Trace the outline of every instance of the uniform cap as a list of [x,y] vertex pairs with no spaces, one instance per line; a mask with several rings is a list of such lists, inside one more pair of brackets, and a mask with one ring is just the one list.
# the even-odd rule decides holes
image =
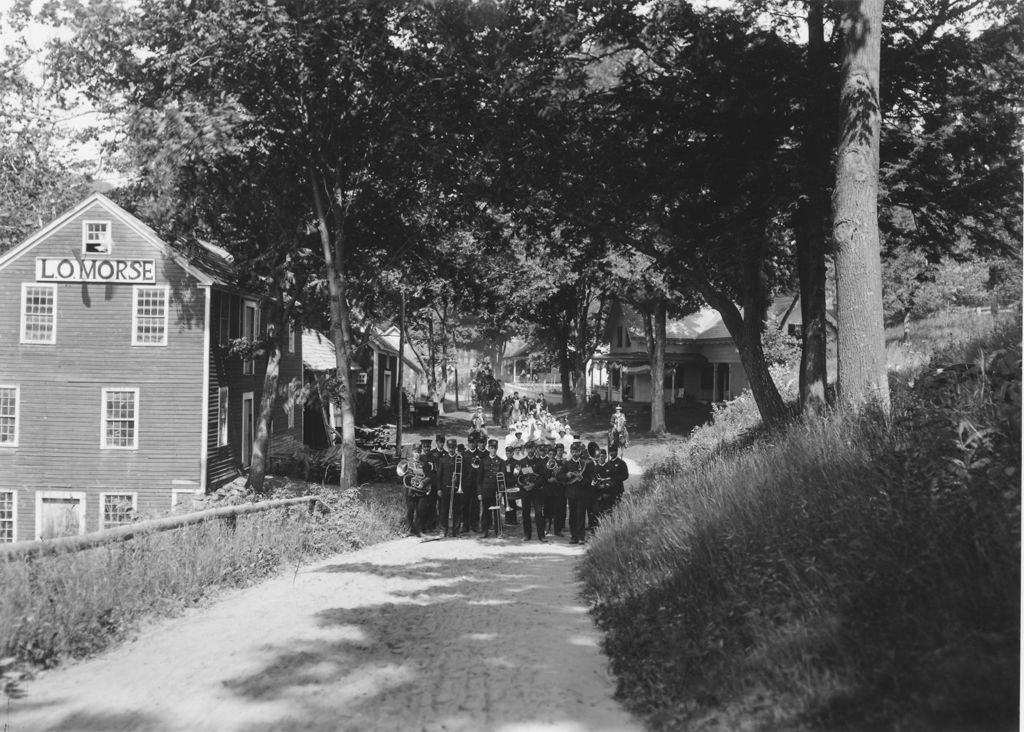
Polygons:
[[449,438],[446,443],[448,447],[455,447],[457,444],[457,440],[453,438]]
[[495,439],[489,439],[487,442],[488,447],[497,447],[499,442]]

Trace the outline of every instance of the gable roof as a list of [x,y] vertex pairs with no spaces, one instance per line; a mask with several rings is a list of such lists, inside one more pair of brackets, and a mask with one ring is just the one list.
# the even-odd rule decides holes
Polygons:
[[336,369],[336,361],[335,348],[333,342],[323,334],[311,329],[302,329],[302,353],[304,366],[315,371],[324,371]]
[[110,215],[125,225],[162,255],[173,260],[203,285],[217,284],[231,287],[233,273],[228,253],[216,246],[223,256],[206,247],[193,247],[194,251],[183,252],[161,239],[152,228],[99,192],[95,192],[33,234],[24,241],[0,256],[0,270],[30,251],[46,239],[49,235],[92,206],[98,205]]
[[[392,325],[381,332],[376,332],[371,335],[370,341],[375,347],[392,355],[397,356],[399,352],[400,336],[398,328]],[[416,361],[416,354],[410,343],[407,340],[404,344],[403,360],[407,366],[417,373],[423,373],[423,369]]]
[[[336,353],[333,341],[324,334],[312,329],[304,329],[302,334],[303,362],[306,367],[315,371],[335,370],[336,366]],[[397,328],[390,328],[383,333],[372,332],[367,342],[373,347],[388,354],[398,356],[398,341]],[[406,342],[404,362],[406,366],[417,373],[423,373],[422,368],[412,360],[413,354],[410,345]]]

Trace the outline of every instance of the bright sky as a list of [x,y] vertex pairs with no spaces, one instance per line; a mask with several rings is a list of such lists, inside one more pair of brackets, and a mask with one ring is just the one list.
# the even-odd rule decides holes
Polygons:
[[[23,41],[33,53],[33,60],[23,68],[27,77],[39,87],[45,84],[45,71],[42,61],[45,56],[46,45],[51,39],[70,36],[70,31],[32,22],[23,32],[15,33],[8,20],[16,0],[0,0],[0,54],[5,53],[7,47]],[[81,100],[73,109],[58,109],[55,105],[51,107],[57,128],[70,135],[102,124],[104,120],[97,112]],[[94,141],[69,145],[68,154],[73,160],[86,164],[96,178],[109,178],[111,174],[103,169],[100,145]],[[33,0],[32,11],[38,10],[42,0]]]

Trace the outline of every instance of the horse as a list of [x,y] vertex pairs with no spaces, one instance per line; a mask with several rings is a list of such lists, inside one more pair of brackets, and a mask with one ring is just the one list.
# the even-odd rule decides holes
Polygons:
[[613,427],[607,431],[607,443],[609,454],[613,448],[617,449],[619,455],[623,454],[625,449],[629,443],[629,434],[627,428],[624,426],[620,429]]

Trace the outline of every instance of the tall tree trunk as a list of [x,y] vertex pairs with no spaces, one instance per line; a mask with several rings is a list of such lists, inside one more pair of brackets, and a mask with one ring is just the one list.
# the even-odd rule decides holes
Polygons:
[[585,363],[583,366],[574,368],[572,374],[573,395],[575,400],[574,404],[587,404],[587,379]]
[[833,237],[836,249],[838,348],[838,396],[843,407],[858,411],[872,403],[888,415],[890,401],[885,359],[880,247],[877,210],[880,123],[879,84],[881,30],[883,0],[846,0],[843,10],[843,62],[840,101],[840,126],[835,189],[833,195]]
[[568,333],[561,341],[561,345],[559,351],[559,366],[562,401],[563,408],[570,408],[575,407],[576,403],[571,380],[572,362],[570,358],[568,347]]
[[650,363],[651,391],[651,414],[650,433],[655,434],[664,434],[666,430],[664,389],[667,306],[662,298],[655,302],[651,312],[646,312],[642,315]]
[[826,110],[828,59],[824,35],[824,5],[813,0],[807,3],[808,40],[806,62],[804,129],[801,147],[801,166],[802,190],[796,211],[794,230],[796,243],[803,335],[799,378],[801,406],[806,411],[818,411],[825,406],[827,398],[827,331],[825,282],[826,274],[827,219],[829,206],[827,190],[830,178],[831,145]]
[[337,377],[339,384],[339,410],[341,414],[341,441],[340,487],[343,491],[356,484],[355,437],[355,422],[353,396],[350,378],[351,350],[351,328],[346,295],[346,285],[344,263],[344,232],[339,220],[342,216],[339,212],[334,214],[335,224],[333,237],[322,190],[324,180],[310,167],[310,176],[314,205],[317,217],[317,227],[325,262],[325,273],[328,284],[331,337],[335,347]]
[[281,352],[280,347],[280,335],[287,326],[287,321],[279,307],[274,309],[279,316],[275,318],[275,335],[267,339],[266,369],[263,384],[249,470],[246,483],[257,493],[262,493],[264,484],[269,453],[270,427],[277,398]]
[[742,290],[743,296],[743,314],[726,294],[712,286],[708,278],[694,270],[691,280],[708,304],[718,311],[736,346],[750,386],[752,394],[764,424],[772,429],[782,426],[788,419],[790,414],[771,376],[764,354],[761,340],[767,303],[767,295],[762,268],[765,248],[763,238],[755,238],[744,257]]

